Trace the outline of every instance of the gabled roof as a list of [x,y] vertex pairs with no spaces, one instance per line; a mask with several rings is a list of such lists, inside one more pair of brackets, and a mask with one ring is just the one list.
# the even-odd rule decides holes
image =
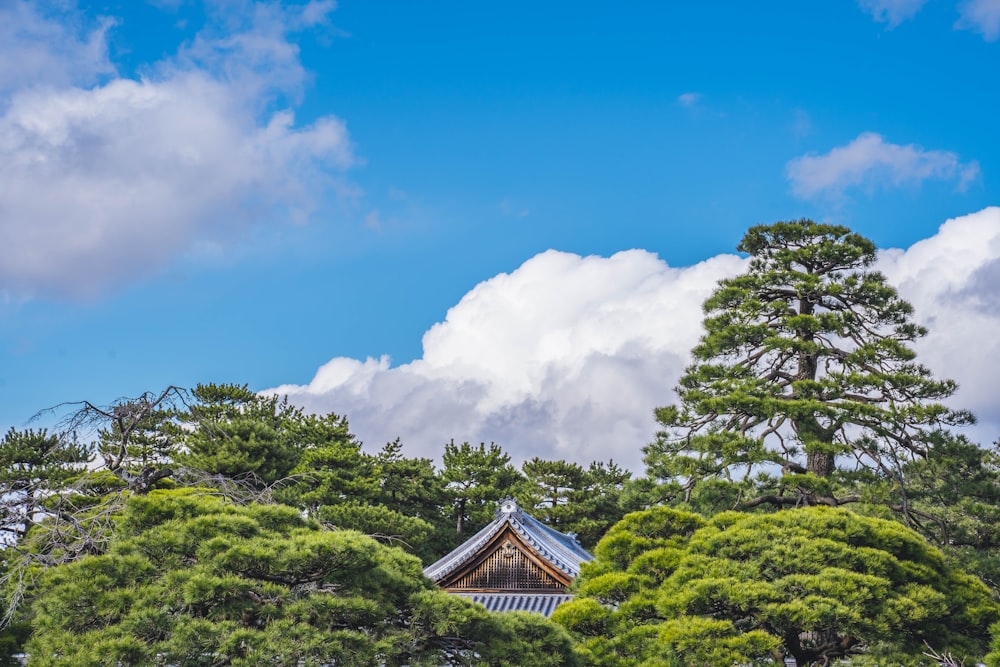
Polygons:
[[579,576],[581,564],[592,560],[593,556],[583,549],[572,534],[563,534],[545,525],[524,512],[513,499],[507,498],[501,504],[493,521],[460,546],[424,570],[425,575],[437,583],[476,557],[498,533],[508,527],[518,535],[527,546],[554,568],[560,570],[571,580]]

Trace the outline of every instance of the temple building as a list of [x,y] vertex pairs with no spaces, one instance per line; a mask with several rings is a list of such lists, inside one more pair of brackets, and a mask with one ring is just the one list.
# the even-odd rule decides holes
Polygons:
[[576,540],[574,534],[563,534],[545,525],[524,512],[513,499],[507,498],[501,504],[493,521],[460,546],[424,570],[426,575],[447,591],[469,598],[484,605],[491,611],[527,611],[549,616],[559,604],[572,598],[567,589],[580,572],[581,565],[593,558]]

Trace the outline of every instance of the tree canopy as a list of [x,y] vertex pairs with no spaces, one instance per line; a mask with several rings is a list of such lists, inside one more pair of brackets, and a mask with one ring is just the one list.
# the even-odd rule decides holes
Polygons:
[[585,566],[577,585],[578,599],[559,607],[552,618],[568,627],[580,641],[579,650],[586,663],[596,665],[662,664],[667,665],[764,665],[787,656],[795,658],[799,666],[822,665],[847,657],[852,665],[928,664],[928,645],[939,653],[974,659],[984,654],[991,624],[1000,618],[1000,609],[980,580],[948,566],[942,554],[917,534],[897,522],[861,516],[846,510],[819,506],[768,514],[722,513],[711,519],[662,507],[628,515],[597,544],[595,561]]
[[437,589],[423,576],[419,560],[353,531],[330,531],[302,517],[295,509],[277,505],[234,505],[202,491],[158,491],[130,498],[107,550],[43,572],[32,608],[33,632],[27,646],[31,666],[146,665],[288,665],[500,665],[522,660],[539,665],[574,664],[568,638],[559,628],[539,617],[494,615],[475,605]]
[[[457,538],[454,519],[478,527],[492,516],[496,502],[513,492],[531,496],[531,488],[499,445],[445,447],[445,468],[437,471],[430,459],[404,457],[398,440],[373,453],[365,452],[341,415],[310,415],[277,398],[259,396],[239,385],[201,385],[190,391],[173,387],[106,406],[77,402],[63,433],[10,432],[3,444],[0,476],[10,484],[3,518],[11,536],[1,572],[8,601],[6,627],[0,634],[4,658],[25,649],[34,665],[141,664],[362,664],[501,665],[527,661],[542,665],[575,664],[566,632],[539,616],[518,614],[493,615],[476,605],[438,590],[422,574],[421,563],[398,546],[431,562],[448,550]],[[627,477],[625,471],[594,464],[588,483],[611,487]],[[93,439],[77,445],[76,428]]]

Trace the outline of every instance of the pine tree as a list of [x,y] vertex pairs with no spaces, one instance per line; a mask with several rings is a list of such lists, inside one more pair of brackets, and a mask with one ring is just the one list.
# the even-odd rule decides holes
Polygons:
[[456,446],[453,440],[444,447],[442,476],[453,502],[456,521],[456,537],[461,538],[470,523],[476,530],[490,521],[497,502],[512,493],[516,484],[523,479],[519,471],[510,464],[510,458],[499,445],[491,443],[488,449],[484,442],[474,447],[468,441]]
[[69,434],[62,437],[43,430],[30,430],[19,431],[11,428],[0,442],[0,530],[6,536],[0,540],[7,544],[21,539],[35,522],[45,515],[44,503],[52,494],[56,493],[71,479],[80,475],[92,454]]
[[[937,379],[916,360],[910,345],[927,332],[912,321],[912,308],[880,274],[870,269],[876,258],[875,244],[846,228],[803,220],[750,228],[737,249],[752,256],[746,273],[722,282],[705,304],[704,333],[677,390],[680,404],[655,410],[663,430],[645,452],[653,474],[682,481],[689,490],[698,480],[711,477],[750,480],[762,472],[755,501],[787,505],[816,502],[839,504],[855,497],[836,497],[831,482],[840,460],[863,465],[900,484],[900,468],[906,461],[927,456],[932,434],[942,427],[971,422],[969,413],[951,410],[939,402],[954,393],[955,382]],[[782,476],[777,485],[770,484],[771,475],[780,469]]]

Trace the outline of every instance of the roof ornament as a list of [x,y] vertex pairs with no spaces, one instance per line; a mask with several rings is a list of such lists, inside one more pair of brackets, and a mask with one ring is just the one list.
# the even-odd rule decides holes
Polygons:
[[521,513],[521,509],[515,499],[510,496],[506,496],[501,502],[496,512],[495,518],[500,519],[512,516],[520,518]]

